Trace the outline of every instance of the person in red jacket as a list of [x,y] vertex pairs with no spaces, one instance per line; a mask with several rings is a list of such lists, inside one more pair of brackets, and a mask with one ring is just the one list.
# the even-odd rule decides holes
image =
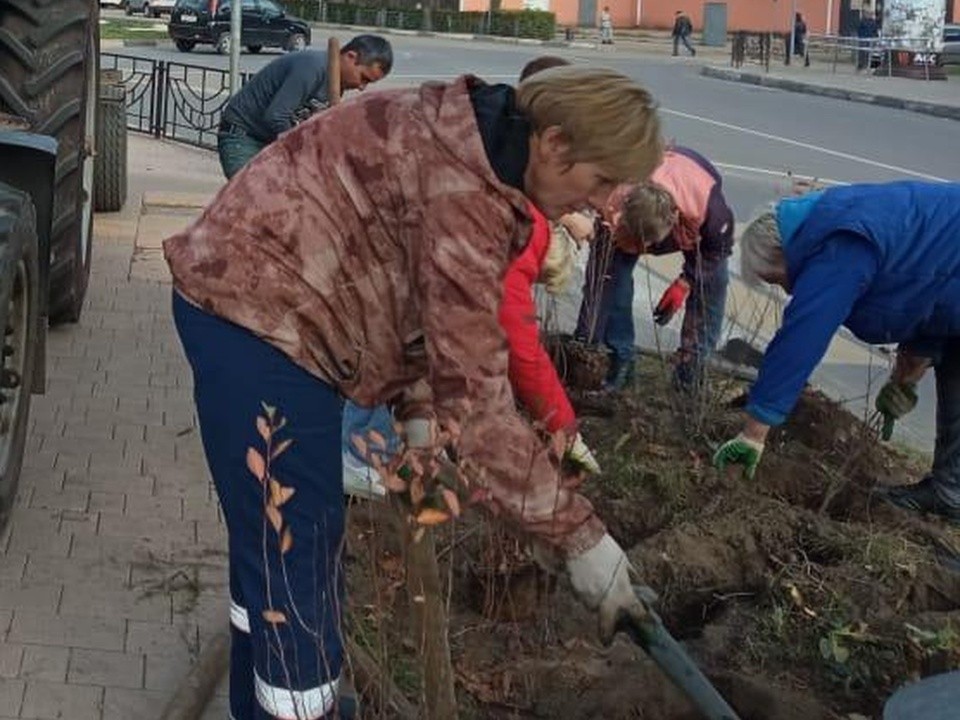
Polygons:
[[532,204],[528,207],[534,222],[526,247],[509,266],[503,282],[504,291],[499,313],[499,321],[506,334],[509,348],[509,376],[515,396],[531,415],[551,433],[562,431],[573,438],[566,457],[588,472],[597,474],[601,469],[577,429],[576,416],[556,369],[541,341],[533,293],[533,285],[542,280],[550,290],[560,290],[570,271],[562,268],[569,256],[569,249],[564,250],[561,245],[571,243],[563,234],[568,233],[578,242],[588,239],[592,233],[592,223],[578,214],[565,215],[554,228]]
[[[527,245],[509,266],[504,277],[499,322],[506,335],[509,352],[509,377],[516,399],[526,408],[532,419],[550,433],[564,432],[570,440],[565,459],[590,474],[600,473],[599,465],[577,429],[576,415],[552,361],[541,341],[533,291],[534,284],[543,283],[549,292],[561,292],[572,272],[571,245],[583,243],[592,237],[593,221],[578,213],[565,215],[554,225],[531,203],[528,207],[533,223]],[[359,497],[383,497],[387,493],[377,474],[359,454],[354,445],[353,437],[374,430],[387,440],[388,448],[396,448],[396,441],[392,418],[386,406],[369,409],[349,404],[344,409],[343,432],[344,489],[347,494]]]

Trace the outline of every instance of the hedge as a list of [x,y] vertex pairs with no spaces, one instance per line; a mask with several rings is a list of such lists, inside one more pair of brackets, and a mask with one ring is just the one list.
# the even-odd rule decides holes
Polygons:
[[309,21],[322,21],[341,24],[364,25],[412,30],[431,30],[439,32],[463,33],[553,40],[556,32],[556,21],[554,13],[536,10],[477,12],[463,12],[441,9],[433,9],[431,27],[426,27],[426,13],[421,9],[367,6],[343,3],[325,3],[325,17],[321,17],[320,3],[315,0],[283,0],[283,5],[293,14]]

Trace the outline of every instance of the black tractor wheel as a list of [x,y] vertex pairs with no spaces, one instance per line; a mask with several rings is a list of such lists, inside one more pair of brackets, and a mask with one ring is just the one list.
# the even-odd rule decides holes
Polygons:
[[0,183],[0,328],[3,332],[2,349],[0,356],[0,530],[6,524],[15,500],[27,434],[31,390],[38,362],[40,323],[40,284],[35,209],[29,196]]
[[51,245],[49,315],[52,321],[77,321],[80,316],[90,272],[93,209],[94,145],[99,47],[98,42],[98,3],[92,0],[0,0],[0,111],[25,118],[33,132],[53,136],[59,142]]
[[97,154],[95,160],[94,185],[94,207],[96,211],[113,212],[121,210],[127,198],[127,140],[125,91],[122,85],[102,84],[100,88],[96,137]]

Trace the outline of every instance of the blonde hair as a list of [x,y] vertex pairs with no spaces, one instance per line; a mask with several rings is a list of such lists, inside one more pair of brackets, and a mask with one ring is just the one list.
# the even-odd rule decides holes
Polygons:
[[517,90],[517,106],[530,119],[534,132],[541,132],[552,126],[559,127],[570,146],[568,162],[596,162],[616,182],[646,178],[661,161],[663,146],[656,104],[649,92],[629,78],[612,70],[579,66],[562,66],[540,71],[521,82]]
[[742,280],[748,285],[755,287],[775,276],[782,271],[784,264],[781,235],[776,217],[775,207],[771,205],[758,212],[747,225],[740,239],[741,271]]
[[631,251],[642,252],[652,244],[659,242],[670,233],[675,223],[676,203],[668,191],[661,186],[651,182],[642,182],[633,187],[624,200],[618,230],[618,239],[620,244],[628,246],[623,248]]
[[544,284],[546,291],[553,295],[558,295],[564,292],[574,270],[573,248],[576,246],[576,242],[562,223],[555,222],[551,224],[549,245],[542,264],[538,281]]

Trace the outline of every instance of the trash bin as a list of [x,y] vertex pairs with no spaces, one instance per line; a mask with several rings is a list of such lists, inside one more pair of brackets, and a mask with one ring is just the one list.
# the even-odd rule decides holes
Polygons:
[[727,4],[723,2],[706,2],[703,8],[703,24],[702,45],[722,47],[726,45],[727,39]]

